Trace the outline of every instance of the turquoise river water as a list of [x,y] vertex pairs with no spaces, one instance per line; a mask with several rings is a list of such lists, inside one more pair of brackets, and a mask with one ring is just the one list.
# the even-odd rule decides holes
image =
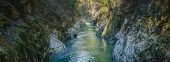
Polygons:
[[86,23],[86,27],[82,28],[80,28],[80,32],[78,33],[77,38],[73,39],[69,41],[68,40],[68,44],[66,44],[67,48],[66,52],[61,55],[52,54],[50,57],[50,62],[113,62],[112,53],[113,48],[111,44],[107,43],[106,41],[102,39],[97,37],[96,34],[97,28],[93,26],[91,26],[87,24]]

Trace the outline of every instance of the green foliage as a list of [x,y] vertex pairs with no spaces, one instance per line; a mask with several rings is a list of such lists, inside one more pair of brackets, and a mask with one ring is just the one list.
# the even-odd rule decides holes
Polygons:
[[106,5],[108,5],[108,0],[101,0],[102,3]]
[[102,14],[103,15],[104,14],[108,14],[109,10],[109,8],[105,6],[103,7],[101,7],[99,11],[101,15]]

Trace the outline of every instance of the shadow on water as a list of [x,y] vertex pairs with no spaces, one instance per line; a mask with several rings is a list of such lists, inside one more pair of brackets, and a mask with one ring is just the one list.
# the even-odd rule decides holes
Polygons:
[[72,40],[70,40],[66,46],[67,46],[67,50],[64,54],[60,55],[52,54],[50,57],[50,62],[113,62],[112,53],[113,48],[111,44],[107,43],[106,41],[102,39],[97,37],[96,35],[96,31],[97,31],[96,27],[92,26],[86,24],[86,27],[80,29],[80,31],[77,36],[78,37]]

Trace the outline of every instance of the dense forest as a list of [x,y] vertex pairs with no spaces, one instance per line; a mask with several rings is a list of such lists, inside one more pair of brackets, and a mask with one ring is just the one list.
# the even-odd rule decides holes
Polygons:
[[0,0],[0,62],[170,62],[170,20],[169,16],[170,12],[169,7],[169,0]]

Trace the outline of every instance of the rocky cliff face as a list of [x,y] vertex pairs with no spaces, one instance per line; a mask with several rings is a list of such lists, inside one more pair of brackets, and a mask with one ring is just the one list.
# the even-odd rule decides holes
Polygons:
[[[169,56],[170,49],[169,51],[170,43],[170,24],[168,4],[168,0],[163,0],[165,1],[159,0],[149,0],[151,1],[145,0],[112,0],[105,3],[103,2],[104,0],[102,1],[89,1],[87,2],[91,2],[93,6],[92,6],[88,8],[90,12],[89,13],[90,15],[94,15],[91,18],[92,22],[96,22],[97,25],[99,29],[98,30],[97,35],[104,38],[105,39],[114,43],[113,56],[114,57],[116,61],[121,62],[147,62],[166,62],[170,61],[170,54]],[[94,2],[99,5],[96,5],[95,7]],[[106,3],[109,6],[105,6]],[[104,8],[105,8],[105,10],[101,9]]]
[[[114,50],[113,55],[117,61],[130,62],[141,61],[158,62],[162,62],[169,61],[169,50],[170,52],[169,48],[170,46],[169,39],[170,41],[169,37],[170,35],[169,28],[164,31],[164,29],[161,30],[159,34],[158,34],[157,30],[154,29],[159,27],[155,27],[158,25],[156,24],[155,24],[154,28],[150,30],[153,31],[149,33],[150,29],[149,31],[142,31],[145,30],[144,28],[138,31],[136,31],[138,30],[134,28],[136,27],[131,28],[127,28],[126,31],[122,31],[122,29],[116,34],[116,38],[118,38],[118,40],[116,42]],[[170,22],[165,23],[169,25]],[[164,27],[166,26],[165,24]],[[146,24],[145,22],[144,24]],[[128,30],[130,31],[127,31]]]
[[[61,50],[63,46],[63,44],[57,40],[55,39],[58,39],[62,41],[64,41],[68,38],[71,37],[68,32],[68,28],[69,29],[75,26],[75,22],[79,20],[79,17],[77,17],[79,14],[76,7],[77,5],[77,0],[1,0],[0,3],[0,8],[1,6],[0,13],[0,61],[5,62],[21,62],[25,61],[30,62],[43,62],[43,61],[47,62],[50,49],[56,48],[61,46]],[[56,38],[51,39],[50,35],[54,29],[55,31],[56,29],[56,33],[58,33],[58,37]],[[59,46],[54,45],[49,47],[49,43],[51,42],[56,44]],[[76,34],[75,32],[74,36]]]

